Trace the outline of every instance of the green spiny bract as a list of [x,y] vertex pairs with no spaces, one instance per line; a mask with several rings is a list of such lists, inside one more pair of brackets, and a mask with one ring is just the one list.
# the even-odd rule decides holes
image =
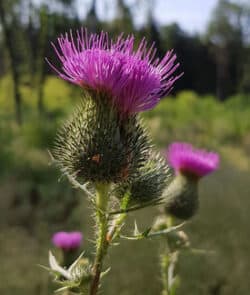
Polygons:
[[89,294],[89,288],[92,277],[92,266],[87,258],[83,258],[83,253],[67,268],[60,266],[55,257],[50,251],[49,253],[49,263],[50,267],[43,267],[51,273],[54,277],[54,282],[61,286],[56,291],[56,292],[68,290],[78,294],[85,295]]
[[130,191],[130,205],[137,204],[141,204],[150,202],[159,201],[166,186],[170,177],[169,169],[164,159],[157,153],[151,151],[151,155],[147,161],[145,162],[143,166],[139,168],[136,175],[130,183],[122,184],[117,186],[115,190],[115,194],[119,199],[127,192],[125,191]]
[[149,144],[147,137],[136,116],[122,117],[110,104],[108,98],[104,95],[96,93],[85,93],[84,99],[72,117],[59,132],[56,141],[53,155],[57,163],[63,172],[74,177],[78,177],[86,181],[116,183],[122,181],[126,181],[133,177],[137,170],[141,167],[148,155]]
[[192,217],[196,212],[198,208],[199,204],[198,199],[198,179],[190,175],[184,175],[179,172],[167,188],[164,194],[166,201],[165,209],[166,213],[174,216],[181,219],[188,219]]

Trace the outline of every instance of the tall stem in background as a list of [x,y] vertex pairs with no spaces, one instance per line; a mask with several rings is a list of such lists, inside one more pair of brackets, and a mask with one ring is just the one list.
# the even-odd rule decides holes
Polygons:
[[[175,275],[175,267],[178,260],[179,255],[179,251],[177,250],[172,249],[169,239],[169,237],[167,237],[166,242],[166,248],[164,252],[161,256],[160,258],[161,264],[161,276],[163,288],[162,293],[162,295],[175,295],[178,284],[177,278]],[[173,225],[173,220],[171,217],[167,217],[167,228],[171,228]]]
[[39,36],[38,56],[37,65],[37,84],[36,82],[37,88],[37,103],[39,114],[42,114],[44,111],[44,105],[43,98],[44,92],[45,74],[46,76],[45,70],[45,66],[44,57],[46,48],[46,44],[48,35],[48,31],[49,27],[48,20],[49,16],[48,15],[48,7],[44,4],[40,9],[39,15],[40,21],[40,27],[41,25]]

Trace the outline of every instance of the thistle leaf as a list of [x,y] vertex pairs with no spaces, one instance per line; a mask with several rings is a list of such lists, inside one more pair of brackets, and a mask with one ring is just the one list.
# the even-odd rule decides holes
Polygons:
[[49,263],[52,270],[60,274],[66,278],[66,279],[70,280],[71,278],[70,272],[64,269],[64,268],[59,265],[55,257],[52,253],[53,252],[49,251]]
[[68,269],[69,273],[73,272],[72,271],[77,265],[81,259],[84,255],[85,251],[83,252],[79,255],[79,256],[71,265]]
[[109,268],[108,268],[104,271],[101,273],[101,278],[102,278],[108,274],[110,272],[111,268],[110,266]]

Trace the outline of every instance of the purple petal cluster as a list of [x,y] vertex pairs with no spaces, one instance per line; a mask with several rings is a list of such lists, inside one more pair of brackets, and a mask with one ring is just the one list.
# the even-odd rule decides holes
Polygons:
[[167,151],[167,158],[170,164],[174,169],[176,173],[180,172],[184,174],[189,173],[194,175],[200,177],[204,176],[218,169],[219,163],[219,155],[214,152],[207,152],[207,151],[194,148],[191,144],[179,142],[175,142],[170,145]]
[[60,71],[50,64],[60,77],[84,88],[106,93],[110,98],[115,106],[123,113],[135,113],[147,110],[153,108],[159,101],[161,97],[165,95],[171,90],[174,83],[181,75],[177,76],[173,75],[179,65],[175,63],[176,59],[176,55],[172,51],[168,51],[162,60],[155,58],[156,54],[156,50],[153,44],[149,49],[144,38],[135,50],[135,43],[133,34],[125,38],[121,35],[114,41],[110,39],[107,33],[93,34],[89,35],[87,31],[82,28],[77,34],[75,41],[72,33],[59,37],[57,46],[52,44],[62,65]]
[[80,232],[74,231],[76,232],[58,232],[54,234],[52,238],[52,242],[54,245],[55,246],[62,249],[63,250],[71,250],[79,248],[81,244],[82,240],[82,233]]

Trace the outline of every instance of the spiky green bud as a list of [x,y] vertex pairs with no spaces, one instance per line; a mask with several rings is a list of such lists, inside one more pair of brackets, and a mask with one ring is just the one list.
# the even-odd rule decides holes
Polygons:
[[167,188],[164,194],[166,199],[165,209],[167,213],[181,219],[188,219],[192,217],[196,212],[198,208],[199,204],[198,199],[198,179],[190,175],[184,175],[180,173],[174,179]]
[[58,134],[53,154],[62,171],[74,177],[79,177],[85,181],[116,183],[120,181],[126,181],[131,178],[142,164],[147,156],[149,145],[147,137],[136,116],[122,117],[110,104],[106,97],[102,94],[95,94],[95,98],[92,93],[85,93],[83,102],[80,105],[73,116],[64,126]]
[[56,292],[68,290],[78,294],[85,295],[89,294],[89,288],[92,277],[92,267],[88,259],[83,257],[83,253],[74,261],[72,265],[67,268],[60,266],[55,257],[50,251],[49,254],[49,262],[50,268],[42,267],[50,272],[54,277],[54,281],[61,287]]
[[149,158],[142,167],[138,169],[137,173],[130,183],[126,183],[122,184],[116,188],[115,193],[118,198],[120,198],[124,195],[126,191],[130,191],[130,204],[142,203],[149,202],[160,199],[170,177],[169,169],[167,165],[165,160],[157,153],[152,152]]

